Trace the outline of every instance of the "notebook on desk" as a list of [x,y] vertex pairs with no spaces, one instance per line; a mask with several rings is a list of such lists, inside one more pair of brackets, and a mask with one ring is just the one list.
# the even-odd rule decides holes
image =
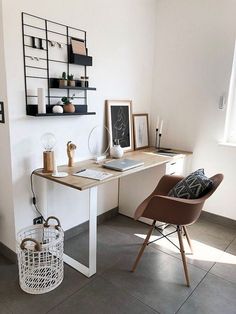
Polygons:
[[128,159],[122,159],[120,160],[114,160],[107,162],[104,165],[103,163],[103,167],[114,170],[119,171],[124,171],[140,166],[144,164],[145,163],[140,161]]

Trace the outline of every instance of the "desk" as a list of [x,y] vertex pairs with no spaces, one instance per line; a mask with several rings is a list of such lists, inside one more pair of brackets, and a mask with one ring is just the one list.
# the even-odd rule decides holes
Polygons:
[[[95,161],[89,160],[83,161],[76,163],[73,167],[63,166],[59,166],[59,171],[63,171],[68,172],[68,176],[64,178],[56,178],[51,176],[50,174],[44,173],[40,170],[34,171],[34,175],[38,176],[43,178],[66,186],[80,191],[89,190],[89,267],[86,266],[65,254],[64,255],[64,261],[69,265],[89,278],[96,273],[97,228],[97,187],[102,184],[136,173],[141,172],[144,170],[165,164],[169,162],[192,153],[179,151],[180,154],[173,157],[159,155],[154,153],[155,149],[152,148],[126,153],[125,158],[142,161],[144,165],[122,172],[102,168],[102,166],[93,162]],[[97,170],[102,170],[107,172],[113,174],[110,178],[100,181],[74,176],[72,174],[83,168],[87,168]]]

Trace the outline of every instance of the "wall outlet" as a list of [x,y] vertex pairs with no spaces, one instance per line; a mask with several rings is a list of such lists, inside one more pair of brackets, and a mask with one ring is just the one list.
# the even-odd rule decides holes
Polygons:
[[33,223],[34,225],[39,224],[43,224],[43,217],[41,216],[38,217],[33,219]]

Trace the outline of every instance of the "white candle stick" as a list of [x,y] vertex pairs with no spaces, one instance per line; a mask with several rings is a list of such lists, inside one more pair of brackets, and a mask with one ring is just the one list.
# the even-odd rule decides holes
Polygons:
[[160,118],[161,117],[157,116],[156,127],[156,129],[159,129],[159,126]]
[[160,128],[159,133],[160,134],[162,134],[163,128],[163,120],[161,120]]
[[45,92],[44,88],[38,88],[38,113],[42,113],[42,114],[46,113],[46,105]]

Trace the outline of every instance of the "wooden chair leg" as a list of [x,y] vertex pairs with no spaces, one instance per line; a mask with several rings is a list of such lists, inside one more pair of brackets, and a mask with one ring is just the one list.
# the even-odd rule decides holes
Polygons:
[[178,225],[177,229],[178,237],[180,246],[180,250],[182,258],[182,259],[184,270],[186,281],[188,288],[190,285],[189,275],[188,273],[187,264],[185,254],[183,242],[182,235],[182,231],[180,227]]
[[189,236],[187,229],[184,225],[183,227],[184,233],[185,233],[188,244],[190,248],[192,255],[193,253],[193,249],[190,237]]
[[134,263],[131,271],[134,272],[143,253],[147,245],[154,228],[155,228],[156,220],[154,220],[152,225],[148,232],[148,233],[138,254],[138,255]]

